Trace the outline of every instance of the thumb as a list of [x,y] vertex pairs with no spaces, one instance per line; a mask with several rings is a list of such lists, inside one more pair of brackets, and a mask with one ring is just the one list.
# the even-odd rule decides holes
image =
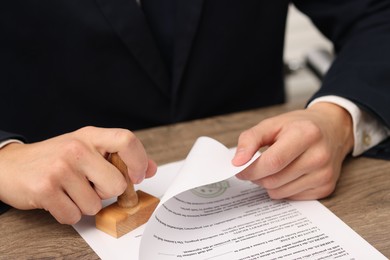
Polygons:
[[261,143],[257,135],[258,135],[255,130],[255,126],[241,133],[239,137],[237,148],[235,154],[235,155],[232,160],[232,164],[235,166],[239,166],[243,165],[249,161],[258,150],[260,147]]
[[278,131],[278,127],[272,122],[274,121],[269,119],[261,122],[255,126],[251,128],[246,130],[240,134],[236,151],[234,158],[232,160],[232,164],[235,166],[239,166],[243,165],[248,162],[261,147],[268,145],[274,142],[276,136]]

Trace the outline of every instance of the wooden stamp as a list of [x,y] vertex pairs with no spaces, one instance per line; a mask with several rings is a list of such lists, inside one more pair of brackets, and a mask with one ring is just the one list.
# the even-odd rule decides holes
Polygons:
[[134,186],[129,177],[127,171],[127,167],[116,153],[111,155],[111,163],[116,166],[125,177],[128,183],[128,187],[123,194],[119,196],[117,202],[114,203],[102,209],[95,217],[96,227],[106,233],[116,238],[118,238],[147,222],[159,202],[159,199],[147,193],[140,191],[135,192]]

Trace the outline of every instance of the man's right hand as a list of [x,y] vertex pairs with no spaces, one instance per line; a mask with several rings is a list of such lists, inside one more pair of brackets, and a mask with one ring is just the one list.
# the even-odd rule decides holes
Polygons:
[[106,158],[111,153],[118,153],[127,166],[130,179],[136,184],[142,182],[144,178],[152,177],[157,169],[156,164],[148,158],[143,146],[133,133],[124,129],[113,129],[90,127],[85,127],[76,131],[43,141],[31,144],[11,143],[0,150],[0,200],[18,209],[31,209],[40,208],[49,211],[60,223],[73,224],[79,221],[82,215],[95,215],[102,207],[101,200],[117,196],[123,193],[128,184],[122,174]]

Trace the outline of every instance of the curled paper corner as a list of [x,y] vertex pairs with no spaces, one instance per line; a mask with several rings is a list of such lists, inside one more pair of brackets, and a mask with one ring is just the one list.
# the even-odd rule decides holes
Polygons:
[[152,231],[158,223],[156,216],[162,205],[170,200],[174,197],[185,192],[204,186],[220,182],[229,179],[247,167],[257,159],[261,155],[258,151],[249,162],[242,166],[237,167],[231,163],[235,153],[235,149],[230,149],[225,146],[216,140],[209,137],[202,136],[197,139],[172,183],[162,198],[146,225],[141,241],[139,252],[140,260],[150,258],[146,256],[149,252],[148,242],[144,242],[150,239],[149,236],[152,236]]

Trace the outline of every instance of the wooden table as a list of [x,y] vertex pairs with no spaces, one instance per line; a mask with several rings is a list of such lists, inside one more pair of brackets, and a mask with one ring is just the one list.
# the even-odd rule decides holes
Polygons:
[[[390,258],[390,161],[377,160],[365,158],[355,158],[346,161],[342,171],[342,175],[335,193],[330,197],[320,201],[359,234],[386,256]],[[0,259],[62,258],[69,259],[99,259],[93,251],[71,226],[58,224],[48,213],[42,210],[22,211],[13,209],[0,216]],[[197,137],[204,135],[215,138],[229,147],[235,146],[240,132],[267,117],[291,110],[303,107],[304,102],[296,102],[283,105],[217,117],[139,131],[135,133],[143,142],[150,156],[160,165],[185,158]]]

